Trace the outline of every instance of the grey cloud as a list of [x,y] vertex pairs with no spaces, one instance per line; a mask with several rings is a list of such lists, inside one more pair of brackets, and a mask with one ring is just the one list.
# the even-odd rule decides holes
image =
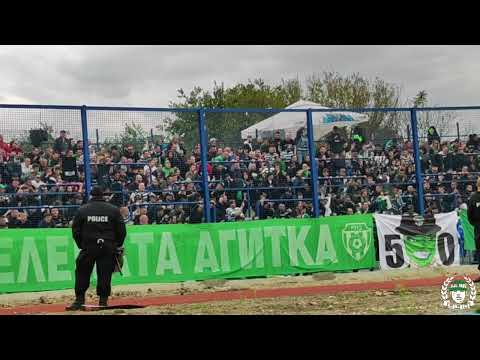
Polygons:
[[[270,82],[276,82],[283,78],[298,77],[302,82],[313,73],[320,73],[325,70],[346,73],[357,72],[372,79],[377,76],[402,87],[404,100],[411,98],[420,90],[427,90],[432,103],[436,105],[479,105],[480,79],[479,46],[256,46],[193,46],[0,46],[0,103],[20,103],[168,107],[169,103],[177,100],[177,89],[182,88],[189,92],[196,85],[211,90],[214,81],[224,82],[227,86],[260,77]],[[107,129],[121,130],[122,125],[118,125],[122,117],[117,114],[115,120],[103,118],[110,121],[104,128],[100,117],[90,131],[100,127],[101,135]],[[464,120],[480,129],[480,111],[461,114]],[[140,119],[147,130],[164,120],[161,114],[154,119]],[[7,123],[12,117],[8,115],[0,126],[0,133],[8,129],[1,126],[18,126],[17,123]],[[72,132],[79,133],[78,125]],[[32,116],[31,121],[35,122],[38,117]]]
[[159,106],[165,106],[177,96],[176,90],[182,88],[189,90],[196,85],[211,89],[214,79],[230,85],[258,77],[274,82],[284,78],[297,76],[303,81],[309,74],[330,70],[346,73],[358,72],[371,78],[377,76],[403,87],[405,98],[414,96],[418,90],[426,89],[433,103],[440,105],[471,104],[477,103],[479,65],[480,47],[476,46],[249,46],[228,46],[33,46],[6,46],[0,47],[0,99],[24,99],[36,103]]

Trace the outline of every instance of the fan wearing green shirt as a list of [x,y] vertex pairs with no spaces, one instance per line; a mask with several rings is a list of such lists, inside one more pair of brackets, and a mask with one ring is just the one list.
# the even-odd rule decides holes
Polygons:
[[167,159],[166,158],[164,165],[162,169],[162,171],[165,176],[165,178],[167,178],[171,175],[175,174],[177,170],[177,168],[173,167],[172,169],[171,162]]

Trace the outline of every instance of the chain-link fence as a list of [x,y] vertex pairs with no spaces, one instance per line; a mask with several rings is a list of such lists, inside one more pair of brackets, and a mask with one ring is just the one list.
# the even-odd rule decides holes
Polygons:
[[175,109],[0,105],[0,212],[10,225],[19,223],[30,226],[68,226],[76,209],[86,200],[93,184],[104,188],[110,202],[121,208],[127,222],[159,224],[235,221],[276,218],[298,218],[378,212],[396,214],[452,211],[462,206],[476,189],[476,180],[480,172],[480,139],[475,135],[480,118],[480,108],[356,109]]
[[[90,151],[90,174],[92,185],[100,185],[109,196],[109,201],[117,206],[122,207],[129,223],[169,224],[202,222],[202,212],[197,220],[202,204],[201,180],[198,170],[200,158],[194,156],[192,145],[198,143],[198,112],[170,111],[158,109],[133,109],[87,108],[88,134],[95,134],[96,141],[92,145]],[[166,129],[176,121],[185,123],[189,134],[167,134]],[[185,137],[189,142],[185,143]]]
[[17,106],[1,106],[0,111],[0,188],[0,214],[7,218],[10,226],[19,225],[25,227],[52,226],[68,226],[77,208],[82,204],[84,197],[83,144],[81,112],[79,107]]

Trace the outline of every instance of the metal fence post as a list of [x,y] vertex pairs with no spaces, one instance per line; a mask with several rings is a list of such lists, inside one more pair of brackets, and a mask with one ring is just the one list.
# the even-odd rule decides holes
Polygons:
[[417,192],[418,202],[418,208],[419,214],[423,216],[425,211],[424,210],[424,198],[423,179],[420,158],[419,143],[418,130],[417,123],[416,110],[412,109],[410,112],[411,117],[411,121],[412,135],[414,155],[415,167],[415,172]]
[[311,169],[312,187],[312,192],[313,214],[315,218],[320,216],[319,208],[319,204],[318,177],[318,166],[316,156],[315,146],[313,132],[313,126],[312,111],[310,108],[307,112],[307,127],[308,145]]
[[200,141],[201,159],[202,183],[203,192],[204,214],[205,221],[210,224],[211,220],[211,215],[210,196],[208,184],[208,168],[207,164],[208,160],[207,154],[208,150],[207,145],[207,135],[205,115],[205,111],[201,108],[198,112],[198,121]]
[[82,127],[83,149],[84,176],[85,190],[85,200],[88,201],[91,189],[91,174],[90,159],[89,146],[88,129],[87,112],[87,108],[84,104],[81,108],[81,121]]
[[457,133],[457,137],[459,143],[460,141],[460,133],[459,124],[457,121],[456,125]]
[[96,130],[96,139],[97,151],[101,150],[100,149],[99,136],[99,132],[97,128]]

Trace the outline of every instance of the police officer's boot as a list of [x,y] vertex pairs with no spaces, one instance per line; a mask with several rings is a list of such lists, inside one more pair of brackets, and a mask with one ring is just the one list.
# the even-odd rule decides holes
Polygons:
[[81,310],[83,307],[85,303],[85,297],[83,296],[77,296],[75,300],[71,305],[66,307],[66,310],[69,311],[74,311]]
[[108,297],[105,297],[101,296],[99,300],[99,306],[102,307],[107,307],[108,305]]

